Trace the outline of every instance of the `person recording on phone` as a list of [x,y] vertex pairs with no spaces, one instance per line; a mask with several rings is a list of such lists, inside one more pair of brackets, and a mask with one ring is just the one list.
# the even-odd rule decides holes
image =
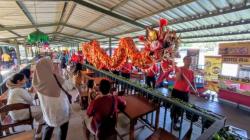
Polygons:
[[[191,56],[186,56],[183,58],[184,66],[180,67],[176,69],[176,75],[175,82],[171,97],[174,98],[176,98],[185,102],[189,102],[189,97],[190,89],[191,89],[195,92],[193,93],[197,93],[197,91],[194,87],[194,74],[192,70],[190,68],[191,60]],[[173,106],[171,110],[171,118],[173,122],[174,125],[173,126],[174,130],[179,130],[180,128],[179,124],[178,126],[179,120],[180,115],[181,117],[182,110],[181,108],[174,106]]]

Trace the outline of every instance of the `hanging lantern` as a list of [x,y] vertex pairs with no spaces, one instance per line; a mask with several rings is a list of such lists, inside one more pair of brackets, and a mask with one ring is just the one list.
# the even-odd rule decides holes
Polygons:
[[50,41],[49,40],[49,39],[48,35],[40,31],[36,31],[34,32],[33,32],[29,34],[27,39],[28,43],[32,44],[37,43],[41,43]]

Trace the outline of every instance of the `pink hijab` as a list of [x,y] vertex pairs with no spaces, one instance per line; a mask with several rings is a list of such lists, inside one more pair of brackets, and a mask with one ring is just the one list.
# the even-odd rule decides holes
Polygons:
[[[60,96],[61,88],[59,87],[53,74],[53,65],[52,61],[48,58],[41,58],[36,65],[35,72],[34,70],[34,75],[32,83],[33,86],[40,94],[51,97],[58,97]],[[57,75],[56,76],[60,84],[61,82],[61,85],[64,81],[65,80],[61,77]]]

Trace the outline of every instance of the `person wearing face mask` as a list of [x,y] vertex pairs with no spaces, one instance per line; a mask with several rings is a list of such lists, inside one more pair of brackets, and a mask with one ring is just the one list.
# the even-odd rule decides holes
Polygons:
[[[39,124],[38,128],[37,128],[35,137],[37,138],[41,137],[42,124],[44,123],[43,116],[40,106],[34,106],[33,103],[33,98],[31,94],[26,90],[23,88],[26,82],[25,76],[23,74],[19,73],[18,73],[14,75],[7,81],[6,85],[9,89],[8,97],[7,101],[7,105],[18,103],[29,104],[31,105],[31,110],[32,116]],[[10,111],[9,114],[13,120],[17,121],[22,120],[28,119],[29,117],[29,111],[27,110],[19,110],[15,111]]]

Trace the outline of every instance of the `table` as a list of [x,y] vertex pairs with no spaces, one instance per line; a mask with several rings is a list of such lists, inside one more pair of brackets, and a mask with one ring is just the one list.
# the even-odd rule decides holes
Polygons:
[[139,96],[134,96],[130,95],[128,96],[124,96],[124,97],[126,101],[126,106],[124,110],[122,111],[130,120],[130,127],[129,138],[130,140],[134,140],[134,134],[135,128],[134,128],[136,120],[140,117],[141,117],[147,114],[156,110],[156,118],[155,123],[157,128],[158,127],[159,115],[159,107],[153,103],[150,103],[145,97]]

